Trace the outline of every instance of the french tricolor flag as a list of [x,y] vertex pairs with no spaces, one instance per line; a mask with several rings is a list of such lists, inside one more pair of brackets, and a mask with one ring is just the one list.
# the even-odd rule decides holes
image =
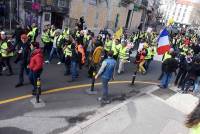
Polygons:
[[157,51],[158,55],[162,55],[166,52],[170,50],[170,49],[169,34],[166,28],[164,28],[162,32],[160,34],[158,40],[158,46]]

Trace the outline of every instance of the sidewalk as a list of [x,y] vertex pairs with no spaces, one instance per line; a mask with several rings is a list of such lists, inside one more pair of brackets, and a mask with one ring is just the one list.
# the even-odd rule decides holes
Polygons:
[[170,92],[172,92],[176,89],[172,87],[173,90],[169,91],[169,92],[163,91],[168,94],[161,94],[157,96],[154,94],[160,90],[157,86],[149,86],[144,88],[142,92],[136,96],[102,113],[99,113],[89,120],[79,124],[72,128],[68,131],[61,134],[135,134],[133,133],[140,134],[188,134],[189,130],[184,126],[184,124],[186,117],[196,105],[199,99],[191,95],[181,94],[177,93],[169,95]]

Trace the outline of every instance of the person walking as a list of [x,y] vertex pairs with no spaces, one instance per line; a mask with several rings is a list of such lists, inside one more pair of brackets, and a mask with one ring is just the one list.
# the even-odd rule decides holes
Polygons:
[[32,94],[34,95],[36,94],[37,84],[37,82],[36,84],[38,77],[39,79],[41,74],[43,70],[43,68],[44,58],[38,42],[33,42],[35,43],[31,43],[31,49],[30,62],[28,66],[29,70],[30,68],[29,77],[30,81],[33,87]]
[[108,58],[104,60],[101,66],[101,67],[98,72],[96,76],[95,77],[96,80],[101,74],[102,83],[103,87],[103,96],[98,99],[104,103],[110,103],[108,90],[108,82],[112,79],[114,79],[114,72],[116,65],[116,61],[113,57],[113,51],[110,51],[106,54],[108,54]]
[[[5,63],[9,70],[9,73],[7,74],[8,76],[13,75],[13,72],[10,62],[11,57],[14,56],[13,50],[14,52],[14,47],[12,45],[7,39],[6,33],[3,31],[0,33],[1,41],[0,46],[1,60],[1,64],[4,63]],[[0,75],[2,70],[1,68],[3,67],[1,65],[0,71]]]
[[121,46],[119,50],[119,61],[118,74],[124,73],[124,68],[125,64],[128,60],[128,54],[127,41],[122,41]]
[[26,34],[22,34],[24,35],[21,35],[21,43],[19,45],[19,49],[16,51],[18,51],[17,53],[17,57],[15,61],[16,65],[19,61],[20,70],[19,68],[19,80],[15,87],[17,88],[18,87],[23,86],[24,78],[24,70],[28,76],[29,72],[29,69],[27,67],[29,61],[30,55],[30,44],[28,40],[28,36]]
[[71,70],[70,68],[71,76],[71,80],[67,81],[70,82],[74,82],[78,76],[78,68],[79,58],[80,56],[78,55],[80,55],[78,51],[77,45],[74,43],[72,43],[71,48],[72,55],[71,58]]
[[164,88],[164,89],[168,88],[168,86],[172,77],[172,74],[173,72],[176,73],[176,69],[178,68],[178,61],[175,59],[176,55],[177,54],[173,53],[171,54],[171,58],[169,58],[163,62],[162,67],[163,65],[163,70],[164,74],[161,80],[161,83],[160,88]]
[[58,28],[55,32],[55,36],[53,42],[53,46],[51,50],[50,55],[48,59],[48,60],[45,61],[45,63],[49,64],[51,61],[55,53],[56,53],[56,54],[60,61],[57,63],[58,65],[62,63],[63,58],[60,52],[62,50],[61,47],[61,43],[60,45],[62,38],[63,40],[61,33],[61,32]]

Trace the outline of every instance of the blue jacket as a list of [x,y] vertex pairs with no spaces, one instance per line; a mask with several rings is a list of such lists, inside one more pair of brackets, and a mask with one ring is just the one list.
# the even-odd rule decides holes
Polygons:
[[[113,76],[114,71],[116,63],[116,62],[113,58],[109,58],[105,60],[104,59],[104,64],[106,64],[106,65],[103,71],[101,76],[102,78],[110,80]],[[103,63],[102,64],[103,66]]]

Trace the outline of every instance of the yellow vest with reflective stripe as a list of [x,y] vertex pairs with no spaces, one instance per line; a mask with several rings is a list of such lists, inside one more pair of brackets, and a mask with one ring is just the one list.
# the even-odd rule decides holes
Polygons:
[[51,29],[50,31],[50,35],[52,39],[55,35],[55,30]]
[[63,35],[59,35],[57,42],[57,47],[61,47],[61,45],[62,45],[60,41],[61,41],[62,38],[63,40]]
[[65,57],[70,56],[71,58],[72,54],[71,45],[69,45],[64,49],[64,53]]
[[41,37],[42,41],[45,43],[49,43],[51,40],[49,36],[48,32],[44,32]]
[[147,48],[147,56],[146,54],[145,59],[147,59],[147,60],[152,58],[152,52],[151,48]]
[[64,29],[63,33],[62,33],[65,39],[66,37],[68,40],[69,36],[69,29],[65,30],[67,29]]
[[165,61],[167,59],[171,58],[171,56],[167,51],[163,56],[163,61]]
[[8,43],[7,42],[3,42],[0,47],[0,49],[2,57],[9,57],[14,55],[13,52],[8,53],[7,48],[8,50]]
[[121,47],[119,53],[119,57],[120,59],[124,59],[124,60],[128,59],[127,52],[127,47]]
[[186,53],[187,53],[189,49],[184,47],[182,48],[182,52],[179,54],[186,55]]

